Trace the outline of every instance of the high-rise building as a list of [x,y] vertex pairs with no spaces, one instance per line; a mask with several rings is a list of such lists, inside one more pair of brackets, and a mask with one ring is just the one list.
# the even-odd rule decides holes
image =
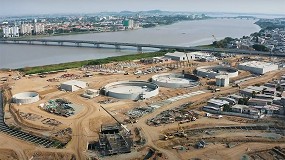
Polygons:
[[128,29],[133,29],[134,27],[134,22],[135,21],[126,19],[124,20],[123,21],[123,26],[127,28]]
[[32,34],[32,25],[30,24],[22,24],[20,27],[20,33],[23,35],[27,35]]
[[36,23],[35,25],[34,23],[34,29],[33,30],[35,34],[41,34],[45,32],[45,28],[44,24],[40,23]]
[[10,37],[19,37],[19,28],[17,26],[11,27],[9,27],[7,26],[3,28],[3,37],[7,37],[5,38]]
[[19,37],[19,27],[17,26],[13,26],[15,27],[11,27],[11,32],[12,30],[11,34],[12,32],[12,37]]
[[8,26],[2,28],[3,30],[3,37],[10,37],[10,30]]

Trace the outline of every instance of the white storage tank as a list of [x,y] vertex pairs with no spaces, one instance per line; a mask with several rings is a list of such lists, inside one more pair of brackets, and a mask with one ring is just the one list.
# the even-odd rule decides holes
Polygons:
[[28,104],[36,102],[40,100],[39,94],[36,92],[23,92],[21,93],[20,93],[13,95],[12,99],[13,103],[20,104]]
[[216,85],[221,87],[225,87],[229,86],[229,77],[226,75],[220,75],[215,77],[216,79]]

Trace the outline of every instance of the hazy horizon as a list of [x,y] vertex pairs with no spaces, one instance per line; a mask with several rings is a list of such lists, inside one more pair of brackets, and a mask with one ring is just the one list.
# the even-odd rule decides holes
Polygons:
[[[0,16],[15,16],[45,14],[73,14],[88,13],[109,12],[132,11],[162,10],[165,11],[190,12],[206,12],[233,13],[256,14],[276,14],[285,15],[285,9],[284,11],[285,1],[283,0],[276,0],[272,1],[266,0],[238,0],[240,1],[232,0],[202,0],[198,2],[195,0],[150,0],[139,1],[129,0],[104,0],[79,0],[81,1],[73,0],[68,1],[64,0],[24,0],[26,1],[18,0],[10,0],[8,1],[1,2],[1,6],[8,6],[6,7],[2,7],[0,11]],[[12,4],[17,7],[8,7]]]

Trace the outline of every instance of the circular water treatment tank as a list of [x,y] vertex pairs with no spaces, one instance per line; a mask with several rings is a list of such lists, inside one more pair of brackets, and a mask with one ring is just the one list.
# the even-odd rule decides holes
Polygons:
[[154,75],[152,78],[152,82],[153,82],[162,87],[173,88],[179,88],[190,87],[194,87],[198,85],[198,78],[191,78],[190,76],[186,76],[183,74],[163,73],[165,74]]
[[235,68],[227,66],[218,65],[216,66],[205,66],[199,67],[196,69],[197,73],[197,76],[208,78],[210,78],[212,79],[216,77],[217,76],[222,75],[226,75],[230,78],[237,77],[238,75],[238,70]]
[[12,99],[13,103],[22,104],[28,104],[36,102],[40,100],[39,95],[37,92],[23,92],[21,93],[20,93],[13,95]]
[[127,99],[136,100],[149,98],[157,95],[158,93],[159,95],[159,88],[157,84],[149,82],[143,81],[120,81],[118,82],[110,83],[103,88],[104,92],[105,95],[108,96],[120,99]]

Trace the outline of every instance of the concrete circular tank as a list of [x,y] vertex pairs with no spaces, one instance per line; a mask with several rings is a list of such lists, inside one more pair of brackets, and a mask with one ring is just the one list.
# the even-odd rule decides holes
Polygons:
[[13,103],[22,104],[28,104],[36,102],[40,100],[39,95],[37,92],[23,92],[21,93],[20,93],[13,95],[12,99]]
[[127,99],[136,100],[149,98],[155,96],[159,94],[159,86],[156,84],[151,82],[141,81],[120,81],[118,82],[110,83],[103,88],[103,91],[106,96],[108,96],[120,99]]
[[190,87],[194,87],[198,85],[198,80],[199,78],[193,75],[183,74],[165,73],[164,74],[154,75],[152,78],[152,82],[153,82],[162,87],[173,88],[179,88]]
[[238,70],[235,68],[227,66],[217,65],[215,66],[205,66],[199,67],[196,69],[197,73],[197,76],[214,79],[217,76],[222,75],[226,75],[230,78],[237,77],[238,75]]

